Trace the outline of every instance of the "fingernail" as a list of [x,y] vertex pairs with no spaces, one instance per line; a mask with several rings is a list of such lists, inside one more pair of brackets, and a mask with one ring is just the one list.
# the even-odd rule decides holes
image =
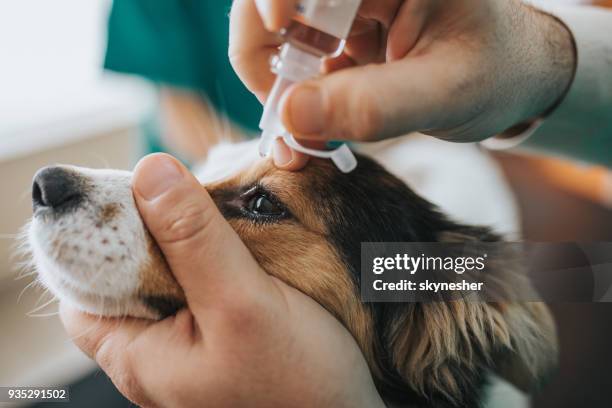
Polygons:
[[310,86],[306,86],[297,89],[289,95],[288,106],[288,117],[291,129],[296,133],[304,135],[313,135],[322,133],[325,125],[325,115],[321,93],[318,88]]
[[137,167],[135,182],[135,188],[139,195],[147,201],[151,201],[163,194],[183,178],[183,174],[174,159],[165,155],[156,155],[156,156],[143,159]]
[[284,167],[290,165],[294,158],[294,152],[281,140],[276,140],[273,146],[273,156],[274,164],[278,167]]

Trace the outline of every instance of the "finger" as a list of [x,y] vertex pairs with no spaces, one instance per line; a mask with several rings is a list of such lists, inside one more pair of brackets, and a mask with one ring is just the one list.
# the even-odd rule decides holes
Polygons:
[[60,305],[60,317],[65,328],[72,341],[90,358],[95,359],[102,345],[111,338],[116,341],[126,344],[130,342],[152,324],[151,321],[131,318],[106,318],[92,315],[81,312],[62,302]]
[[[292,149],[281,139],[277,139],[274,145],[273,156],[275,165],[283,170],[294,171],[298,171],[305,167],[309,161],[310,156]],[[322,141],[312,140],[296,140],[303,146],[309,148],[321,150],[325,150],[326,143]]]
[[273,156],[274,164],[279,168],[283,170],[294,171],[298,171],[305,167],[309,160],[309,156],[292,149],[281,139],[277,139],[273,146]]
[[249,294],[260,293],[264,296],[269,292],[269,281],[239,237],[223,217],[208,193],[188,170],[175,159],[165,154],[155,154],[146,157],[139,162],[134,172],[133,181],[134,196],[140,212],[149,230],[159,245],[166,258],[171,269],[185,293],[188,304],[200,324],[201,311],[205,309],[222,309],[237,303],[235,292],[236,286],[242,288],[240,300],[249,301]]
[[352,27],[350,35],[347,40],[344,52],[348,55],[359,65],[363,65],[375,62],[381,62],[384,58],[384,52],[386,48],[387,34],[389,28],[403,0],[364,0],[362,3]]
[[417,130],[437,128],[444,118],[445,110],[451,110],[454,99],[453,94],[456,75],[461,75],[462,69],[449,70],[443,64],[437,63],[441,59],[433,57],[398,61],[386,64],[352,68],[335,72],[316,80],[306,82],[289,89],[281,102],[281,114],[283,122],[289,132],[303,139],[346,140],[366,141],[379,139],[390,136],[397,136]]
[[[359,65],[364,65],[370,63],[383,62],[385,54],[387,35],[386,29],[373,20],[368,20],[361,23],[362,27],[357,29],[359,33],[352,33],[347,40],[344,52],[348,56]],[[357,26],[359,22],[354,25]]]
[[233,4],[230,16],[229,57],[231,63],[238,76],[249,90],[263,103],[275,80],[275,75],[270,71],[269,62],[271,57],[278,52],[278,48],[281,44],[281,37],[271,32],[266,29],[253,0],[236,0]]
[[323,68],[323,72],[326,74],[342,69],[350,68],[356,66],[357,64],[350,56],[345,53],[343,53],[337,57],[324,60]]
[[274,32],[278,31],[288,26],[291,19],[296,11],[297,0],[255,0],[257,8],[267,30]]
[[115,319],[97,317],[83,313],[61,302],[60,307],[60,316],[65,329],[72,340],[86,355],[95,360],[98,364],[107,374],[121,393],[137,405],[151,406],[149,399],[137,379],[138,378],[131,363],[131,359],[127,357],[127,351],[135,349],[131,346],[153,323],[149,321],[129,318]]
[[371,20],[375,21],[386,29],[388,29],[398,12],[403,3],[412,1],[414,0],[363,0],[358,13],[359,19]]
[[429,14],[433,8],[431,0],[413,0],[404,2],[392,23],[388,33],[387,42],[386,57],[387,61],[393,61],[402,58],[411,51],[417,42],[423,30]]
[[382,62],[385,56],[386,43],[388,30],[403,1],[401,0],[364,0],[353,24],[349,37],[346,42],[344,53],[349,56],[359,65],[363,65],[374,62]]

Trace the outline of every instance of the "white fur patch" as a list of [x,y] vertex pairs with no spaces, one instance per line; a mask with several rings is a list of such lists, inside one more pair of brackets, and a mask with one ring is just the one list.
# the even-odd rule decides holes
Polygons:
[[41,281],[58,297],[87,312],[104,315],[115,315],[127,313],[134,315],[151,315],[136,297],[139,286],[139,271],[149,258],[144,226],[136,208],[131,188],[131,173],[117,170],[96,170],[65,166],[85,178],[87,186],[86,198],[76,209],[59,214],[37,212],[33,217],[28,230],[28,244]]

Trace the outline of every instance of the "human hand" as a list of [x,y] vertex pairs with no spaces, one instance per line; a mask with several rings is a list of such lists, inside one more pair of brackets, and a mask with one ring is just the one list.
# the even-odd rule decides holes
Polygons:
[[[330,74],[295,86],[287,91],[280,106],[283,122],[288,130],[301,139],[342,139],[369,141],[420,131],[442,139],[460,142],[478,141],[499,133],[519,123],[543,115],[560,100],[570,85],[575,67],[574,45],[571,35],[564,25],[555,18],[518,1],[470,0],[445,1],[441,0],[364,0],[342,56],[326,62],[325,68]],[[265,100],[274,80],[269,68],[269,58],[276,52],[281,40],[275,32],[288,25],[295,10],[296,0],[235,0],[231,15],[230,58],[237,73],[251,91],[261,100]]]
[[61,317],[68,332],[83,351],[96,360],[121,392],[134,403],[145,406],[216,407],[233,406],[266,407],[281,406],[304,407],[371,407],[384,406],[376,390],[364,357],[351,335],[335,318],[309,297],[265,273],[220,213],[208,194],[185,168],[167,155],[153,155],[142,160],[135,170],[133,190],[139,210],[151,233],[155,237],[186,296],[188,308],[160,322],[131,319],[103,319],[82,313],[61,304]]

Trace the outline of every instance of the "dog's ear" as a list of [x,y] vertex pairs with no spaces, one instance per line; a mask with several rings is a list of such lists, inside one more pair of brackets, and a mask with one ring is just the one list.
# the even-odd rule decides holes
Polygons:
[[[535,290],[527,277],[523,265],[511,263],[491,264],[495,270],[488,272],[496,276],[500,291],[506,291],[501,296],[504,302],[485,304],[499,314],[506,329],[497,332],[497,336],[492,339],[496,342],[493,371],[525,392],[533,392],[541,386],[556,367],[558,358],[558,347],[555,324],[548,308],[543,302],[525,301],[519,300],[530,298],[526,293],[533,293],[535,298]],[[458,226],[451,231],[445,231],[440,234],[440,242],[467,242],[471,241],[488,242],[499,242],[502,249],[504,244],[499,236],[491,232],[489,228]]]
[[[475,302],[458,300],[423,303],[389,305],[376,317],[386,319],[384,334],[381,340],[396,373],[413,389],[423,395],[438,396],[457,406],[468,406],[478,399],[478,393],[487,371],[493,371],[524,391],[533,391],[547,376],[555,366],[557,357],[557,345],[554,323],[545,304],[538,302]],[[469,227],[452,224],[446,226],[438,235],[440,242],[496,241],[500,238],[485,228]],[[519,287],[530,290],[529,283],[522,274],[511,271],[503,271],[495,275],[508,280],[499,282],[502,291],[505,285],[513,293]],[[503,268],[503,264],[495,266]]]
[[509,341],[501,348],[496,350],[494,372],[528,394],[539,390],[547,381],[558,365],[558,346],[555,323],[547,306],[541,302],[521,302],[523,303],[497,304],[503,309],[502,315],[510,332]]

